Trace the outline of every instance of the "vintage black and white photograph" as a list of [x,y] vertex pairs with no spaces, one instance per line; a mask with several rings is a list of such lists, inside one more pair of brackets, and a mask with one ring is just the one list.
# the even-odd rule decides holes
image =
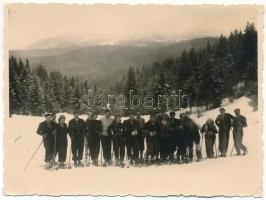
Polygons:
[[94,4],[90,5],[66,4],[14,4],[5,4],[4,43],[5,50],[4,83],[4,100],[5,112],[3,141],[4,145],[4,167],[3,171],[4,195],[108,195],[163,196],[176,195],[191,196],[245,196],[262,197],[263,144],[262,139],[262,70],[263,6],[255,5],[160,5]]

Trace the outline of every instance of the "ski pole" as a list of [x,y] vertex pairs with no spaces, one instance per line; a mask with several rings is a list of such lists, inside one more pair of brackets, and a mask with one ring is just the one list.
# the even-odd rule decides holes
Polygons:
[[43,139],[41,142],[31,157],[27,163],[24,168],[24,172],[25,171],[32,160],[40,148],[43,142]]

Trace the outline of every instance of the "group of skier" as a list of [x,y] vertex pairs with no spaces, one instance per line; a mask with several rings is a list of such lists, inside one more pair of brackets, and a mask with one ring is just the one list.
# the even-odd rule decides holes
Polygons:
[[[74,166],[84,166],[82,161],[85,150],[85,164],[91,163],[97,167],[99,163],[99,156],[103,166],[108,166],[113,165],[112,159],[114,156],[115,166],[125,166],[125,163],[135,166],[139,166],[155,164],[189,163],[193,161],[194,152],[193,151],[195,145],[196,149],[196,160],[199,161],[203,158],[201,153],[203,137],[204,136],[206,152],[208,159],[220,156],[226,158],[231,127],[233,127],[233,133],[234,145],[238,156],[243,150],[243,155],[247,154],[247,148],[242,144],[243,134],[243,128],[247,126],[246,118],[240,114],[240,109],[235,109],[235,116],[225,112],[225,108],[220,108],[220,112],[215,121],[212,119],[208,119],[201,129],[189,116],[187,113],[181,113],[178,120],[175,112],[156,114],[151,114],[150,119],[146,122],[141,116],[140,112],[135,113],[130,113],[128,119],[122,122],[120,115],[115,115],[114,120],[111,116],[110,110],[106,110],[104,116],[99,121],[97,113],[93,112],[89,112],[86,120],[81,119],[79,111],[73,112],[74,118],[66,124],[64,115],[60,115],[56,123],[56,113],[49,113],[45,115],[45,121],[41,122],[37,130],[38,134],[43,136],[43,142],[45,150],[45,155],[46,169],[52,168],[56,164],[55,159],[58,153],[58,168],[65,168],[67,149],[67,134],[71,139],[71,149],[70,156],[74,162]],[[219,156],[216,146],[216,133],[219,137]],[[102,150],[100,156],[100,145]],[[216,148],[216,154],[213,152]]]

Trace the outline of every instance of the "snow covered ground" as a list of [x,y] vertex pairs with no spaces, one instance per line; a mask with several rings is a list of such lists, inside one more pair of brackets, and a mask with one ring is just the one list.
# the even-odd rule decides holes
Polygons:
[[[241,98],[225,106],[227,112],[233,113],[234,108],[240,108],[242,112],[247,118],[248,126],[244,132],[244,142],[247,146],[249,151],[248,155],[244,157],[239,157],[235,156],[209,160],[205,160],[199,163],[195,162],[189,164],[165,166],[154,166],[138,168],[99,167],[73,168],[70,170],[46,171],[42,169],[44,154],[44,150],[43,145],[26,171],[23,170],[25,165],[41,141],[41,137],[36,134],[37,125],[44,119],[41,117],[19,116],[14,116],[5,120],[4,145],[4,192],[7,194],[45,194],[54,195],[87,194],[96,195],[100,194],[111,195],[125,195],[129,194],[140,195],[198,195],[202,196],[219,195],[231,196],[238,195],[248,195],[261,196],[262,192],[262,133],[261,122],[262,118],[258,112],[253,112],[253,108],[249,106],[249,99],[245,98]],[[218,113],[218,109],[214,109],[203,113],[203,117],[197,118],[196,114],[191,116],[200,126],[210,117],[215,119]],[[231,133],[229,145],[229,155],[232,148],[233,142]],[[65,114],[68,120],[72,118],[70,114]],[[203,146],[203,156],[206,156],[204,145]],[[144,120],[148,120],[147,115]]]

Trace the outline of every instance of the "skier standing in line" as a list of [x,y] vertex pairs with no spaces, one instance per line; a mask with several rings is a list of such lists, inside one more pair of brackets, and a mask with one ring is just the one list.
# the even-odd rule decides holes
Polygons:
[[226,157],[227,152],[228,148],[229,139],[230,131],[233,119],[233,117],[231,114],[227,113],[226,113],[224,108],[221,108],[219,109],[220,113],[217,117],[215,121],[215,123],[219,129],[219,150],[221,154],[221,157]]
[[97,120],[97,113],[93,112],[91,116],[90,125],[87,124],[87,131],[89,134],[89,149],[91,156],[92,162],[94,166],[98,166],[98,161],[100,146],[100,134],[102,131],[102,124],[100,120]]
[[234,110],[235,116],[233,119],[233,136],[235,148],[237,152],[237,155],[241,155],[241,150],[243,151],[243,155],[246,155],[248,151],[247,152],[247,148],[243,143],[243,128],[246,127],[247,127],[246,117],[240,114],[240,109],[238,108]]
[[171,163],[174,163],[174,154],[176,150],[177,142],[177,135],[178,121],[175,117],[175,112],[172,111],[171,113],[170,111],[169,127],[170,125],[169,130],[169,139],[168,143],[169,147],[169,159]]
[[213,150],[216,138],[216,135],[218,132],[213,119],[209,118],[203,126],[202,125],[201,133],[204,134],[205,141],[205,145],[206,153],[208,158],[214,158],[214,152]]
[[45,121],[41,122],[38,127],[37,132],[37,134],[41,135],[43,138],[43,142],[45,150],[45,169],[49,169],[52,167],[53,155],[55,154],[54,149],[54,136],[53,132],[55,127],[54,128],[54,124],[50,121],[52,120],[51,115],[51,113],[47,113],[46,115],[45,113]]
[[159,123],[159,136],[160,154],[160,159],[162,163],[167,163],[170,151],[169,143],[170,131],[169,116],[165,113],[166,114],[162,114],[162,118]]
[[60,168],[64,168],[65,163],[66,159],[67,151],[67,140],[68,128],[66,122],[65,124],[65,119],[66,119],[64,115],[60,115],[58,119],[58,123],[56,125],[56,147],[58,155],[59,167]]
[[144,131],[146,136],[146,140],[147,148],[145,155],[145,163],[149,165],[155,163],[158,155],[159,144],[158,133],[158,125],[156,120],[156,116],[153,114],[151,114],[150,117],[149,121],[145,123],[144,127]]
[[113,118],[111,116],[110,110],[106,110],[105,112],[105,116],[101,119],[102,127],[102,132],[100,132],[100,138],[103,152],[104,162],[104,166],[108,166],[112,165],[111,154],[111,144],[112,140],[111,139],[111,135],[107,133],[109,132],[107,131],[109,127],[112,123],[113,122]]
[[126,141],[127,155],[131,166],[132,165],[138,165],[138,157],[139,151],[138,138],[137,133],[138,135],[138,124],[133,113],[130,113],[129,118],[130,119],[125,120],[123,123],[125,130]]
[[[89,156],[89,147],[90,141],[89,143],[90,137],[91,122],[92,120],[92,114],[93,113],[89,112],[87,114],[87,119],[85,121],[85,135],[84,140],[85,150],[86,162],[88,162],[87,159],[91,159],[87,156]],[[88,163],[85,164],[88,165]]]
[[80,113],[77,111],[73,112],[74,118],[70,120],[68,125],[69,133],[71,140],[71,144],[73,159],[75,167],[82,167],[83,165],[81,162],[81,161],[83,157],[84,145],[85,127],[85,123],[83,119],[79,118]]
[[141,117],[141,114],[138,110],[136,117],[137,122],[138,126],[138,135],[137,133],[138,138],[139,154],[138,159],[139,159],[138,163],[141,164],[145,163],[144,162],[143,156],[145,137],[143,131],[143,127],[144,129],[145,122],[144,118]]
[[114,120],[110,126],[109,125],[108,133],[112,136],[113,144],[113,149],[115,157],[115,165],[123,167],[124,166],[125,148],[125,132],[123,124],[121,122],[121,117],[120,115],[116,115]]

